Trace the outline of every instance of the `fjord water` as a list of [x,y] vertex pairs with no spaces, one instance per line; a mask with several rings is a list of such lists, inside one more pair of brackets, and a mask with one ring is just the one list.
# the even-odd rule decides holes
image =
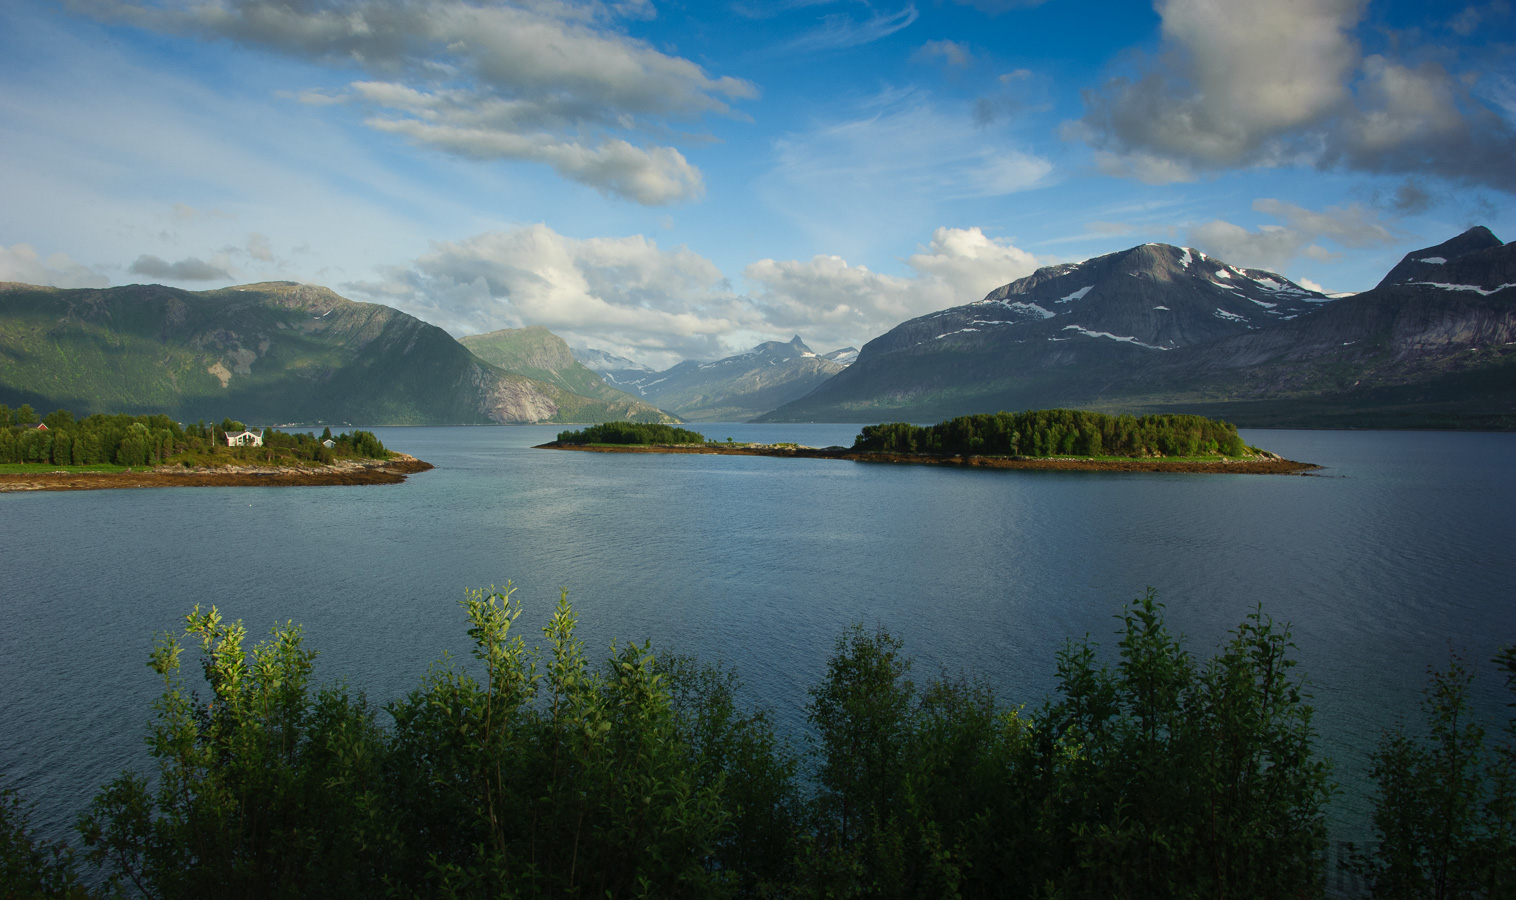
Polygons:
[[[1487,660],[1516,633],[1516,434],[1248,431],[1243,438],[1284,456],[1324,464],[1320,477],[989,471],[746,457],[596,454],[531,450],[557,433],[549,427],[375,428],[384,443],[438,465],[397,487],[205,488],[0,495],[0,774],[39,804],[38,822],[59,835],[100,784],[125,767],[144,767],[143,733],[160,683],[144,664],[156,633],[178,627],[193,604],[213,604],[260,636],[275,622],[303,622],[321,681],[342,677],[380,702],[406,692],[444,651],[467,657],[466,627],[458,603],[465,588],[515,583],[529,643],[567,587],[592,656],[616,639],[644,641],[737,668],[754,702],[773,707],[792,736],[803,734],[805,690],[818,679],[834,640],[848,624],[883,625],[905,641],[919,678],[963,670],[987,678],[1004,700],[1037,704],[1054,686],[1055,655],[1067,640],[1090,634],[1114,656],[1117,612],[1151,586],[1198,655],[1209,655],[1254,608],[1293,626],[1301,668],[1310,678],[1323,751],[1333,757],[1345,789],[1332,810],[1333,838],[1363,837],[1366,757],[1382,729],[1414,713],[1428,665],[1445,665],[1451,647],[1482,668],[1477,699],[1485,715],[1504,715],[1505,696]],[[849,445],[856,426],[700,425],[710,438]]]

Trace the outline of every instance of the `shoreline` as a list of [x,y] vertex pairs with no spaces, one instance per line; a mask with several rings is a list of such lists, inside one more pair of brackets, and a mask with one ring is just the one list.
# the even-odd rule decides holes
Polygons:
[[927,454],[900,454],[866,453],[840,448],[824,449],[775,445],[631,445],[590,445],[550,442],[532,448],[608,453],[672,453],[844,460],[869,463],[939,465],[975,468],[1080,471],[1304,475],[1322,466],[1277,457],[1222,459],[1213,461],[1167,460],[1160,458],[1142,458],[1099,460],[1084,458],[969,456],[942,456]]
[[404,482],[407,476],[434,468],[431,464],[402,453],[394,453],[389,460],[343,461],[317,468],[282,466],[173,467],[161,466],[140,471],[112,472],[69,472],[65,471],[7,474],[0,474],[0,492],[89,490],[166,487],[249,486],[265,487],[394,484]]

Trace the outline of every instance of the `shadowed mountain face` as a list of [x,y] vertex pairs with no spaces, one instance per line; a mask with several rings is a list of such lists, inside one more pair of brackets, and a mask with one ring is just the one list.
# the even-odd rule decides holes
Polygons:
[[851,347],[823,356],[816,355],[797,335],[789,342],[765,342],[744,353],[712,362],[684,362],[660,373],[618,364],[631,362],[606,354],[595,361],[606,381],[691,421],[743,421],[802,396],[844,369],[852,351]]
[[0,402],[44,409],[67,408],[82,416],[94,412],[166,413],[180,420],[235,418],[251,422],[389,424],[577,422],[587,400],[561,388],[502,370],[476,357],[444,331],[386,306],[351,302],[325,288],[279,282],[195,293],[151,284],[95,290],[66,290],[15,284],[0,285]]
[[1235,267],[1184,248],[1152,244],[1077,264],[1048,267],[990,293],[984,300],[911,320],[865,346],[855,364],[807,396],[764,417],[762,421],[875,421],[891,418],[931,421],[971,412],[1062,406],[1139,412],[1181,410],[1228,416],[1242,424],[1503,427],[1516,425],[1516,382],[1512,378],[1512,310],[1516,300],[1512,250],[1480,227],[1442,245],[1411,253],[1378,288],[1336,301],[1268,272]]

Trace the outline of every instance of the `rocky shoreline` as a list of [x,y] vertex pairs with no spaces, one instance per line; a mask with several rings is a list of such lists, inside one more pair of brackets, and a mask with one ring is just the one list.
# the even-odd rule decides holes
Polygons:
[[1259,474],[1304,475],[1321,466],[1284,459],[1271,454],[1260,457],[1200,461],[1147,458],[1104,460],[1073,458],[1009,457],[866,453],[840,448],[821,449],[788,445],[745,444],[723,445],[589,445],[552,442],[533,448],[609,453],[676,453],[849,460],[858,462],[953,466],[973,468],[1132,472]]
[[241,486],[307,486],[393,484],[405,481],[408,475],[433,469],[431,464],[402,453],[395,453],[387,460],[352,461],[345,460],[321,467],[265,466],[187,467],[164,466],[120,473],[59,471],[0,475],[0,492],[88,490],[160,487]]

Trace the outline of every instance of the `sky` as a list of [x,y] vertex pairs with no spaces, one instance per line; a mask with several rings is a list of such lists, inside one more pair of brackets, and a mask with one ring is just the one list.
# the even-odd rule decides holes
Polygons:
[[388,304],[461,336],[529,324],[660,369],[685,359],[713,359],[798,334],[818,353],[863,344],[909,318],[969,302],[1042,266],[1088,258],[1149,242],[1175,243],[1333,293],[1368,290],[1404,255],[1483,223],[1504,240],[1516,235],[1516,13],[1511,0],[1420,2],[1389,0],[676,0],[6,0],[0,7],[0,280],[78,288],[155,282],[198,291],[276,279],[324,285],[353,300]]

